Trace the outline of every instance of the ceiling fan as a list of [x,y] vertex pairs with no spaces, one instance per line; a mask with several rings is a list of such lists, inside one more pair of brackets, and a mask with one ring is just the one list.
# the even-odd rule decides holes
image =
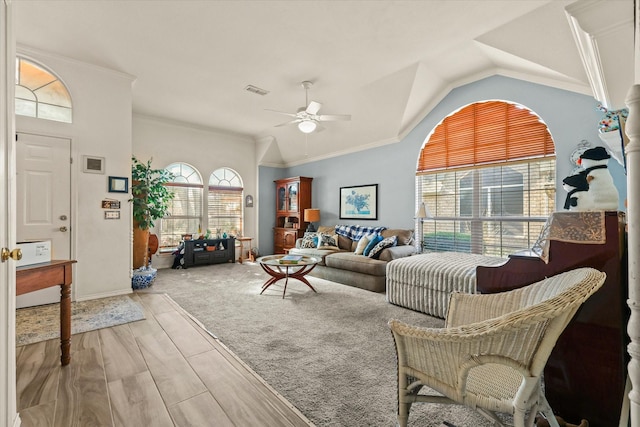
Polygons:
[[277,127],[289,125],[293,124],[297,124],[298,129],[302,132],[307,134],[316,131],[320,131],[325,128],[319,122],[334,121],[347,121],[351,119],[351,115],[333,115],[317,114],[322,106],[323,105],[315,101],[308,102],[308,91],[313,85],[313,83],[309,81],[304,81],[300,84],[305,88],[305,101],[306,107],[300,107],[296,113],[290,113],[274,110],[266,110],[293,117],[294,119],[275,126]]

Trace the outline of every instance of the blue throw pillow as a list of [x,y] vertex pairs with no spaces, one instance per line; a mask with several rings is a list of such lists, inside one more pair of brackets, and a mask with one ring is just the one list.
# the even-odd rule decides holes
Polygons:
[[384,239],[383,238],[382,235],[378,234],[371,239],[365,248],[363,252],[363,256],[368,256],[370,251],[380,242]]

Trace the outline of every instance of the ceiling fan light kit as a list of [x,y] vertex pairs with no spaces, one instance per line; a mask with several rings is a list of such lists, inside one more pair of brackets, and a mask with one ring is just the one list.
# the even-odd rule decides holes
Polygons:
[[298,128],[301,132],[306,133],[306,134],[311,133],[316,129],[317,125],[315,121],[311,120],[304,120],[298,123]]
[[298,129],[305,134],[313,133],[315,131],[322,131],[323,127],[319,126],[319,122],[328,121],[347,121],[351,119],[351,115],[319,115],[318,113],[323,104],[315,101],[308,102],[308,91],[313,85],[313,83],[309,81],[303,81],[301,84],[305,91],[305,103],[306,107],[300,107],[296,113],[290,113],[274,110],[266,110],[293,117],[294,119],[288,122],[276,125],[278,127],[293,124],[297,124]]

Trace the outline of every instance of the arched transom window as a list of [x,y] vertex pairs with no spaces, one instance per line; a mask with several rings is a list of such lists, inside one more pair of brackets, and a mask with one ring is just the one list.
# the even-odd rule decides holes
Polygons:
[[422,220],[422,248],[426,251],[456,251],[498,256],[506,256],[516,251],[531,248],[538,236],[546,218],[555,210],[555,153],[553,141],[546,125],[535,113],[521,105],[500,101],[488,101],[471,104],[449,115],[435,128],[425,143],[419,157],[416,178],[416,205],[425,204],[430,217]]
[[229,168],[219,168],[212,173],[209,179],[208,202],[208,227],[213,231],[219,230],[226,233],[234,236],[238,236],[242,235],[243,227],[243,185],[241,177],[233,170]]
[[63,122],[72,123],[72,104],[70,95],[65,85],[53,73],[34,63],[23,58],[17,57],[16,62],[15,107],[15,114],[20,115]]

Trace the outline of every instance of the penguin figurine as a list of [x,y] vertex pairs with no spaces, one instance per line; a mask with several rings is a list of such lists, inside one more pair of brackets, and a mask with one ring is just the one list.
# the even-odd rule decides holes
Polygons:
[[579,163],[584,169],[589,187],[587,193],[593,202],[593,207],[582,208],[579,210],[617,210],[619,205],[619,193],[613,182],[613,179],[608,169],[608,160],[611,157],[604,147],[600,146],[586,150],[580,157]]
[[588,207],[592,204],[587,193],[589,189],[589,185],[587,181],[587,175],[584,170],[578,173],[570,176],[563,179],[563,187],[568,193],[565,200],[564,207],[565,210],[575,211],[586,210],[590,208]]

